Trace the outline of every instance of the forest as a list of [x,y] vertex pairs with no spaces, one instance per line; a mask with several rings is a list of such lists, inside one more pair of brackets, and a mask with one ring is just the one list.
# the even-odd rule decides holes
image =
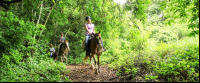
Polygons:
[[[123,4],[116,3],[115,0],[0,0],[0,76],[0,82],[199,82],[199,0],[128,0]],[[86,55],[86,53],[82,48],[82,43],[85,38],[85,34],[86,30],[84,25],[87,23],[86,16],[91,16],[91,22],[95,25],[94,32],[101,32],[101,37],[106,51],[102,53],[100,59],[101,71],[98,75],[94,74],[94,70],[90,69],[91,63],[89,59],[82,63],[82,61]],[[70,53],[67,57],[67,63],[60,62],[59,60],[55,61],[50,57],[50,44],[52,44],[54,48],[57,48],[59,42],[60,32],[64,33],[65,38],[69,41]]]

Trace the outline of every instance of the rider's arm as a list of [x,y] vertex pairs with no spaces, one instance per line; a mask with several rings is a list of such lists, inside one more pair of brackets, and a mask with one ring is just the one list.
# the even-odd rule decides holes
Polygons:
[[89,31],[89,34],[91,34],[88,29],[86,25],[85,24],[85,29],[86,29],[88,33]]
[[59,38],[59,42],[62,42],[64,41],[60,41],[62,40]]
[[55,49],[53,47],[53,52],[55,52]]
[[94,24],[93,31],[95,33],[94,29],[95,25]]

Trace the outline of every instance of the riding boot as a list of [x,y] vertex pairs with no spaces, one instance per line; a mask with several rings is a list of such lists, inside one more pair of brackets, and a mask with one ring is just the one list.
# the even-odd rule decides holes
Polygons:
[[103,45],[103,50],[104,48],[103,52],[107,50],[106,49]]
[[107,51],[106,50],[106,48],[104,47],[102,39],[101,40],[102,44],[101,48],[102,46],[101,52]]

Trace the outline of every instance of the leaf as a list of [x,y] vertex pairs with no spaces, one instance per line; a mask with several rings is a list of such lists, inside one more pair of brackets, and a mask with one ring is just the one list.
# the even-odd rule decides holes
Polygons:
[[158,78],[158,76],[150,76],[150,79],[154,79]]

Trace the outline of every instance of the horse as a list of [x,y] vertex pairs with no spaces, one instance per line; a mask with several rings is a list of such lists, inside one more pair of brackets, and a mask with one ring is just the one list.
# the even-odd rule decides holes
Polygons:
[[59,52],[53,52],[52,56],[54,60],[57,59],[58,53]]
[[58,46],[58,52],[54,54],[55,56],[54,60],[55,58],[55,62],[58,58],[59,57],[60,57],[60,61],[63,62],[64,61],[63,58],[65,58],[66,59],[66,63],[67,65],[67,55],[71,53],[70,52],[69,44],[68,40],[65,40],[62,44]]
[[[96,75],[97,74],[100,73],[100,64],[99,66],[100,62],[100,58],[101,54],[102,51],[99,50],[103,49],[101,39],[100,30],[99,33],[95,33],[91,34],[94,35],[91,39],[89,43],[90,45],[89,44],[90,50],[90,54],[88,55],[86,54],[85,58],[81,61],[83,62],[88,59],[89,56],[90,58],[92,69],[96,69],[95,70]],[[85,39],[82,44],[82,47],[85,52],[85,47],[87,47],[83,45],[85,45]],[[95,55],[99,56],[98,57],[98,68],[97,66],[97,62],[95,58]],[[94,59],[95,65],[97,67],[94,68],[94,64],[92,59]]]

